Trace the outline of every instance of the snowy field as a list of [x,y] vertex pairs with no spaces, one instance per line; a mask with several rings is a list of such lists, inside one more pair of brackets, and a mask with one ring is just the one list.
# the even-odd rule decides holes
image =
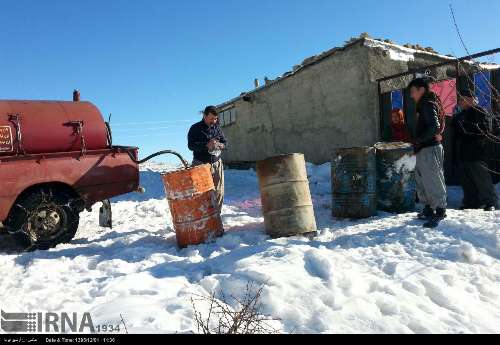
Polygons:
[[[181,250],[177,248],[168,209],[158,171],[163,166],[155,165],[153,171],[143,171],[141,184],[147,188],[146,195],[133,194],[118,199],[114,205],[114,228],[110,230],[98,228],[98,207],[91,213],[83,213],[79,232],[73,242],[45,252],[15,253],[10,250],[7,237],[0,237],[0,301],[2,309],[8,311],[90,312],[95,323],[118,323],[122,314],[129,332],[166,333],[188,333],[196,330],[190,298],[195,294],[207,295],[222,290],[227,295],[241,295],[248,281],[264,285],[262,312],[279,318],[281,332],[306,333],[500,333],[500,212],[464,211],[450,210],[448,217],[437,230],[423,229],[413,214],[396,215],[383,213],[365,221],[338,221],[331,218],[330,165],[308,167],[320,236],[312,240],[298,237],[272,240],[264,233],[256,175],[254,171],[226,171],[227,197],[222,216],[228,233],[214,243]],[[459,207],[461,189],[452,187],[449,194],[451,207]]]

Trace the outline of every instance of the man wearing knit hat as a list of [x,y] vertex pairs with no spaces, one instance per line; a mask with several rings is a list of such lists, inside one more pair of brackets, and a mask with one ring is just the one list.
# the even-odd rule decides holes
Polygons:
[[452,124],[456,137],[456,157],[459,163],[460,178],[462,187],[464,192],[463,209],[477,209],[482,208],[486,211],[493,211],[499,208],[497,195],[496,195],[490,172],[488,171],[487,156],[487,134],[489,130],[488,115],[487,111],[479,106],[478,101],[474,94],[468,88],[460,92],[458,101],[461,112],[454,117]]

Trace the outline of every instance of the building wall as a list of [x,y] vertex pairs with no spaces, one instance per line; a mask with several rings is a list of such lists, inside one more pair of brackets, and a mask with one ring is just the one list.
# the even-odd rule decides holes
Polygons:
[[375,80],[380,77],[406,71],[408,67],[408,62],[391,60],[387,51],[381,48],[366,48],[362,43],[338,52],[313,65],[309,66],[292,76],[261,90],[255,91],[253,102],[235,101],[236,119],[234,124],[222,128],[229,141],[229,147],[224,156],[225,162],[252,162],[276,155],[295,152],[304,153],[307,161],[317,164],[328,162],[335,148],[371,145],[379,141],[380,125],[378,89]]

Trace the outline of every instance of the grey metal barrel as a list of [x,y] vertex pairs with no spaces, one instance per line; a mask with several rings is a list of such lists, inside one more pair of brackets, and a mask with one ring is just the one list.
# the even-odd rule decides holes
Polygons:
[[393,143],[379,143],[375,145],[377,157],[377,169],[378,179],[377,183],[378,203],[378,208],[384,211],[396,213],[402,213],[414,210],[415,206],[416,192],[416,184],[414,175],[416,159],[413,155],[413,146],[410,144],[399,142]]
[[309,187],[305,162],[304,155],[300,154],[289,154],[270,158],[262,161],[257,162],[257,173],[259,181],[266,232],[273,238],[284,237],[302,234],[314,234],[317,230],[312,200]]
[[334,151],[332,159],[332,213],[334,217],[359,219],[366,218],[376,215],[377,211],[376,184],[376,160],[375,149],[371,147],[358,147],[354,148],[342,148]]

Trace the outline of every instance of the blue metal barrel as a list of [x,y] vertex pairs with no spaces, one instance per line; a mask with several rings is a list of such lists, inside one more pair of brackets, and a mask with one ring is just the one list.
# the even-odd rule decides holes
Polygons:
[[414,175],[416,159],[413,153],[413,145],[405,143],[379,143],[375,145],[377,160],[377,183],[378,209],[393,213],[402,213],[411,211],[415,209],[416,190],[415,173]]
[[356,148],[343,148],[335,150],[332,159],[332,212],[334,217],[341,218],[351,218],[356,219],[367,218],[376,215],[377,211],[376,190],[376,158],[375,149],[371,147],[360,147]]

